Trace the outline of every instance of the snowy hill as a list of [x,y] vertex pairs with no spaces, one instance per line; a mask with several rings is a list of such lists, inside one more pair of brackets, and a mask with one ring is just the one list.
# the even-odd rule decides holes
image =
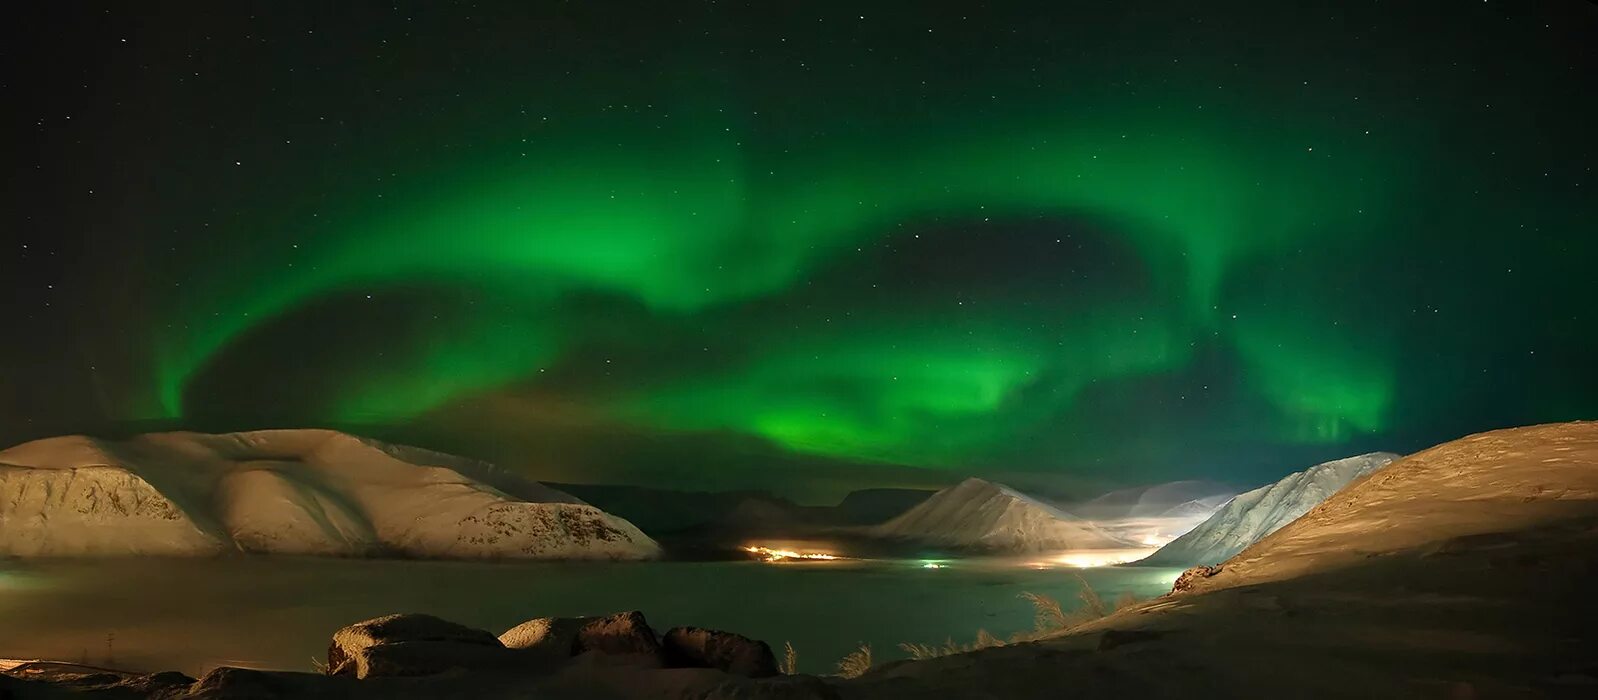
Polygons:
[[1140,564],[1163,566],[1188,566],[1217,564],[1295,520],[1355,479],[1383,467],[1400,457],[1396,454],[1377,452],[1324,463],[1290,475],[1275,483],[1237,496],[1192,530],[1167,544]]
[[905,513],[870,530],[877,537],[914,540],[930,544],[965,549],[1017,552],[1083,549],[1115,549],[1127,547],[1127,543],[1114,538],[1088,522],[1002,485],[973,478],[937,493]]
[[1061,688],[1089,688],[1094,697],[1183,698],[1199,688],[1230,698],[1592,698],[1598,681],[1592,666],[1598,647],[1591,623],[1598,613],[1590,582],[1598,560],[1598,421],[1499,430],[1465,437],[1410,455],[1349,484],[1305,514],[1208,572],[1192,572],[1179,592],[1131,607],[1033,644],[1008,646],[914,663],[883,665],[853,682],[854,697],[1057,697]]
[[1235,496],[1227,494],[1211,496],[1187,501],[1172,507],[1162,512],[1156,517],[1163,518],[1191,518],[1206,519]]
[[272,430],[218,435],[182,432],[149,434],[118,442],[75,436],[43,439],[0,451],[0,554],[47,556],[141,554],[204,555],[231,550],[265,553],[355,556],[386,553],[437,558],[649,558],[659,555],[658,545],[632,525],[568,495],[478,461],[321,430]]
[[1391,465],[1342,489],[1293,522],[1241,552],[1226,564],[1223,574],[1200,582],[1199,588],[1231,586],[1299,576],[1355,565],[1374,556],[1405,552],[1424,560],[1480,554],[1502,567],[1507,550],[1510,563],[1522,565],[1535,576],[1541,561],[1521,552],[1552,543],[1592,542],[1598,520],[1598,422],[1574,422],[1498,430],[1461,438],[1394,461]]
[[21,556],[68,556],[106,554],[180,555],[220,553],[223,544],[191,520],[185,512],[139,476],[120,467],[90,466],[74,469],[39,469],[0,463],[0,553]]

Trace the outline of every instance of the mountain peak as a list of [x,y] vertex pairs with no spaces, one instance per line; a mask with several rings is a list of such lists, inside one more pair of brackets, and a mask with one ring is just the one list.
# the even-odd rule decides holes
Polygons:
[[909,511],[874,529],[878,536],[919,541],[934,545],[963,549],[998,551],[1035,551],[1118,548],[1127,546],[1091,524],[1044,502],[1004,485],[978,478],[969,478],[952,487],[940,491]]

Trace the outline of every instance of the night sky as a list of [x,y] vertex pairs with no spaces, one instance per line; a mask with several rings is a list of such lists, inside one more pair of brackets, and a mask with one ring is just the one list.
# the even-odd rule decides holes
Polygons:
[[736,3],[215,3],[12,9],[0,38],[7,147],[0,317],[0,442],[71,432],[330,426],[499,460],[542,478],[712,488],[758,485],[809,499],[852,486],[934,484],[974,473],[1067,490],[1200,476],[1247,486],[1320,461],[1374,449],[1413,450],[1477,430],[1598,415],[1598,5],[1583,0],[1354,2]]

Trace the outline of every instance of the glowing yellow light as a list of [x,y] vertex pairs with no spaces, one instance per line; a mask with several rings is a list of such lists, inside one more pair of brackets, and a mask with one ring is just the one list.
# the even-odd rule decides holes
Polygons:
[[1150,552],[1143,549],[1131,549],[1129,550],[1111,550],[1076,552],[1061,556],[1056,561],[1067,566],[1078,568],[1089,568],[1119,564],[1131,562],[1148,556]]
[[1062,566],[1076,568],[1091,568],[1128,563],[1142,559],[1152,554],[1154,548],[1131,548],[1127,549],[1099,550],[1087,550],[1067,552],[1052,557],[1044,561],[1029,561],[1026,565],[1037,570]]
[[840,558],[832,554],[809,552],[800,552],[792,550],[778,549],[760,546],[746,546],[742,550],[762,557],[765,562],[777,562],[787,560],[834,560]]

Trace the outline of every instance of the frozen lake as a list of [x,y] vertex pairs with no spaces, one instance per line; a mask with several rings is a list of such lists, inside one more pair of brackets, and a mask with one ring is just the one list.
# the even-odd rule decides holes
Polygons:
[[1002,637],[1032,627],[1032,609],[1017,596],[1024,590],[1049,595],[1070,607],[1078,605],[1078,572],[1109,602],[1126,590],[1144,598],[1166,592],[1180,570],[1135,568],[1035,569],[1022,562],[962,560],[931,570],[920,561],[576,563],[496,563],[255,557],[217,559],[52,561],[0,561],[0,658],[50,658],[147,670],[176,669],[195,674],[217,664],[309,670],[313,658],[323,658],[332,631],[351,622],[394,612],[425,612],[498,633],[530,617],[600,614],[641,609],[657,631],[684,624],[730,630],[770,642],[779,655],[784,640],[795,645],[803,672],[822,673],[861,641],[872,644],[879,662],[901,657],[899,642],[970,641],[980,627]]

